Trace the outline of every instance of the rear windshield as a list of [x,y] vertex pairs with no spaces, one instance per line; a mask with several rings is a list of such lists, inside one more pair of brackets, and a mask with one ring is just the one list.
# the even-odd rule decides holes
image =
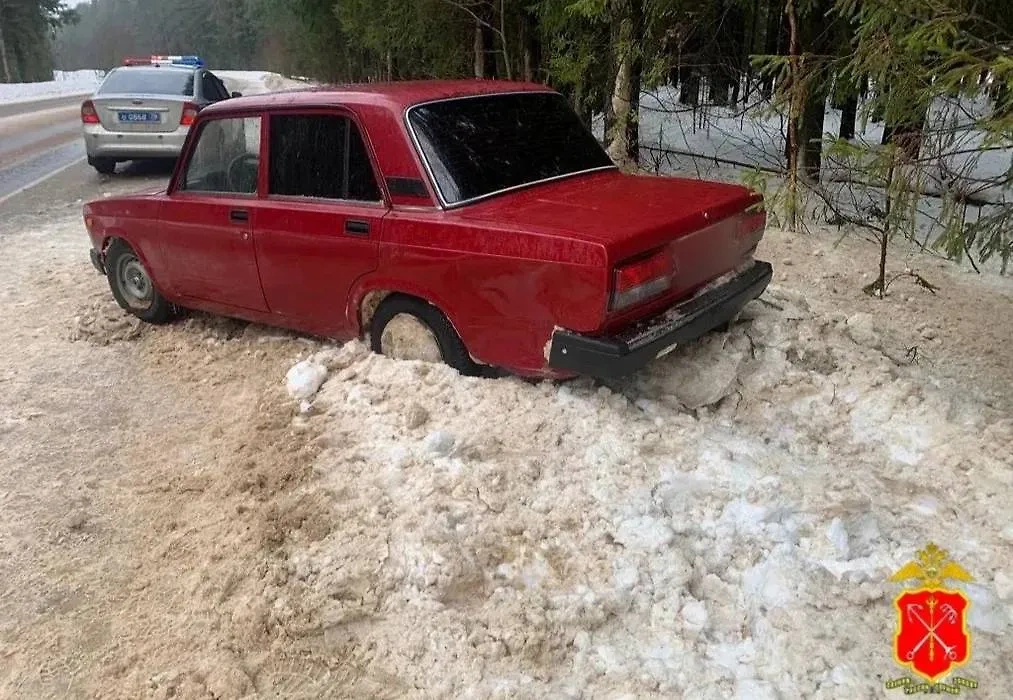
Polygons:
[[609,157],[560,94],[531,92],[462,98],[420,105],[409,109],[408,119],[444,200],[449,204],[455,204],[517,186],[555,177],[613,165]]
[[192,96],[194,92],[194,71],[168,68],[132,68],[130,69],[119,69],[111,72],[99,89],[99,94],[108,93],[152,94],[182,96]]

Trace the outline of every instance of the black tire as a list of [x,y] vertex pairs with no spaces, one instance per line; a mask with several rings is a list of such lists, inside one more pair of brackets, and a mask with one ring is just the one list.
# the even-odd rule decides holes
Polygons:
[[472,360],[463,342],[445,315],[436,307],[422,300],[402,294],[392,294],[385,299],[376,310],[370,324],[370,343],[372,351],[378,354],[383,354],[381,341],[384,329],[391,320],[400,314],[408,314],[415,317],[431,331],[435,337],[444,363],[456,369],[460,374],[468,376],[479,376],[483,374],[482,368]]
[[118,238],[110,244],[106,252],[105,265],[108,281],[113,295],[120,307],[144,321],[155,324],[165,323],[173,317],[174,307],[159,292],[144,265],[130,246]]
[[105,175],[111,175],[115,173],[116,161],[108,158],[97,158],[88,160],[90,163],[98,173]]

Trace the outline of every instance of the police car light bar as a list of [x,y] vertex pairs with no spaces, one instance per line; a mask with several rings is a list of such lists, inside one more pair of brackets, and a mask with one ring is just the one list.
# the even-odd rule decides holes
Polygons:
[[200,57],[195,55],[152,55],[147,57],[128,57],[123,60],[123,65],[128,66],[146,65],[159,66],[163,64],[172,65],[181,65],[198,67],[202,67],[204,63]]

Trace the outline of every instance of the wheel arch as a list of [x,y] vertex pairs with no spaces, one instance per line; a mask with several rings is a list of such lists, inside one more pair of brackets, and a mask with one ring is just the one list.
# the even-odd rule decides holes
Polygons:
[[110,247],[114,242],[119,241],[128,246],[138,257],[156,288],[165,297],[169,291],[160,276],[157,266],[153,265],[143,246],[139,244],[123,231],[116,229],[103,231],[98,249],[103,261],[103,265],[107,265],[107,254]]
[[446,317],[459,337],[463,338],[460,325],[455,319],[455,314],[445,300],[418,285],[392,280],[378,280],[371,282],[363,283],[356,286],[350,295],[346,315],[347,319],[357,336],[362,339],[368,331],[370,323],[374,314],[384,300],[395,294],[415,298],[436,308]]

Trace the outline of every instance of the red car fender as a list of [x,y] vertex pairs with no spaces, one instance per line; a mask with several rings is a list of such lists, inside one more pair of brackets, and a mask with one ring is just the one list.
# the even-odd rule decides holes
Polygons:
[[356,280],[350,292],[345,312],[348,325],[360,339],[369,329],[362,327],[360,316],[362,305],[367,296],[373,292],[401,293],[419,298],[438,308],[447,318],[459,336],[467,343],[459,323],[455,319],[455,313],[448,300],[412,281],[393,277],[381,276],[374,273],[367,273]]

